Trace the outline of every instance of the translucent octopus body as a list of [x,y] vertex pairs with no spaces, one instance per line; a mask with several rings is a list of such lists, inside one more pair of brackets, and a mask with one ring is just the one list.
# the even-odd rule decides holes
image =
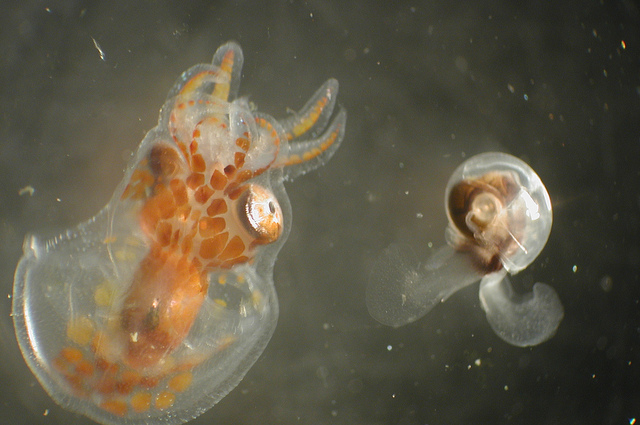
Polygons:
[[[337,94],[337,80],[328,80],[300,112],[281,122],[249,109],[247,99],[236,98],[243,58],[239,45],[230,42],[218,49],[211,65],[198,65],[182,74],[162,108],[158,126],[148,133],[111,200],[96,217],[44,243],[35,236],[27,237],[14,284],[13,313],[17,337],[25,359],[45,389],[59,404],[106,424],[183,423],[205,412],[235,387],[263,351],[274,330],[279,310],[272,277],[275,258],[290,230],[291,210],[282,182],[324,164],[338,148],[344,133],[346,114],[341,109],[330,122]],[[303,141],[288,142],[306,136]]]

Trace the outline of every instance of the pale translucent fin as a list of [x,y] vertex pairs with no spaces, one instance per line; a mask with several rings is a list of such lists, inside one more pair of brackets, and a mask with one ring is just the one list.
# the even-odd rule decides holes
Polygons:
[[536,283],[531,292],[522,295],[515,293],[507,276],[505,270],[485,276],[482,280],[479,293],[481,304],[486,313],[490,325],[497,335],[509,344],[520,347],[535,346],[549,339],[555,334],[564,314],[563,307],[557,294],[552,287],[543,283]]
[[369,312],[373,318],[383,324],[395,327],[402,326],[417,320],[428,313],[438,303],[443,302],[454,293],[480,279],[480,275],[475,271],[466,254],[456,252],[449,247],[444,247],[437,253],[439,266],[434,269],[428,270],[420,267],[411,248],[403,245],[392,244],[383,253],[373,267],[367,289],[366,300]]

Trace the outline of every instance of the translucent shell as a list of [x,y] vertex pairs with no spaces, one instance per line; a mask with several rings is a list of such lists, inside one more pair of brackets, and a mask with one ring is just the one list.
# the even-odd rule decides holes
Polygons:
[[466,243],[474,244],[488,255],[498,255],[500,263],[510,273],[516,273],[527,267],[539,254],[545,246],[552,227],[552,208],[548,193],[539,177],[529,165],[517,158],[503,153],[485,153],[473,157],[461,164],[454,172],[448,183],[445,193],[445,208],[449,221],[448,243],[455,247]]
[[519,294],[513,290],[506,274],[516,274],[532,263],[545,246],[551,230],[552,213],[549,195],[536,173],[524,162],[510,155],[499,153],[485,153],[471,158],[457,168],[450,179],[445,192],[445,209],[450,222],[445,232],[448,244],[421,265],[410,247],[394,243],[386,249],[373,268],[367,289],[367,306],[372,317],[384,324],[397,327],[410,323],[424,316],[437,304],[444,301],[457,291],[481,279],[479,297],[490,324],[498,336],[512,345],[525,346],[535,345],[545,341],[554,335],[564,314],[562,305],[554,289],[544,283],[536,283],[531,293]]
[[243,54],[237,43],[227,43],[218,49],[211,64],[196,66],[184,72],[170,92],[160,114],[158,125],[146,135],[109,203],[95,217],[48,240],[28,235],[14,279],[13,316],[17,338],[26,362],[50,396],[61,405],[104,424],[181,424],[205,412],[235,387],[263,351],[274,330],[279,310],[273,279],[275,257],[287,238],[291,223],[291,208],[282,182],[322,165],[337,149],[343,137],[347,114],[341,109],[333,116],[338,87],[337,80],[328,80],[298,113],[282,122],[250,109],[247,99],[237,97]]

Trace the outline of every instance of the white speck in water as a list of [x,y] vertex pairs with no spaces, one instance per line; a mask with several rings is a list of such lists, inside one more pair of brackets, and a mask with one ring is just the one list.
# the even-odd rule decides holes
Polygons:
[[387,348],[388,351],[392,351],[393,348],[392,345],[388,345]]
[[49,409],[45,409],[43,413],[43,416],[48,416],[49,412]]
[[417,219],[418,218],[419,219],[423,218],[423,214],[419,212],[416,214]]
[[96,40],[95,38],[91,37],[93,41],[95,48],[98,50],[100,57],[101,60],[104,61],[106,60],[106,57],[104,52],[99,44]]
[[606,275],[600,280],[600,285],[601,289],[605,292],[609,292],[612,290],[613,284],[613,280],[610,276]]
[[578,269],[578,266],[577,265],[573,265],[572,270],[575,274],[576,273]]
[[19,189],[18,194],[20,196],[27,194],[30,196],[31,196],[34,194],[35,190],[31,185],[29,185]]
[[505,385],[504,387],[504,391],[508,391],[509,389],[508,385]]

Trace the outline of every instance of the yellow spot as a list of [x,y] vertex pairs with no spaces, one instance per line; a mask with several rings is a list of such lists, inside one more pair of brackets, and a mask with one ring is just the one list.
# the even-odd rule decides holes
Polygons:
[[91,342],[95,329],[94,323],[87,317],[83,316],[70,321],[67,326],[67,335],[68,339],[77,344],[81,346],[85,346]]
[[219,352],[224,350],[230,346],[236,341],[236,337],[231,335],[227,336],[227,337],[220,339],[218,348],[217,349]]
[[176,361],[174,356],[169,355],[164,358],[161,362],[161,366],[160,373],[161,375],[165,375],[170,373],[175,369]]
[[224,300],[217,298],[213,300],[215,301],[214,302],[219,305],[223,307],[227,307],[227,303]]
[[142,242],[138,238],[131,236],[130,236],[125,239],[125,243],[130,246],[137,247],[142,245]]
[[189,388],[193,380],[193,376],[191,372],[184,372],[175,376],[170,380],[168,384],[168,388],[175,392],[183,392]]
[[127,406],[125,402],[120,400],[107,400],[100,405],[101,408],[109,412],[118,416],[124,417],[127,412]]
[[246,282],[245,275],[243,274],[238,274],[236,277],[236,282],[242,284]]
[[155,407],[160,410],[164,410],[170,407],[174,404],[175,400],[175,396],[173,393],[166,391],[159,393],[155,401]]
[[302,162],[302,159],[298,156],[300,155],[291,155],[288,160],[288,164],[298,164]]
[[104,239],[103,243],[106,244],[111,244],[117,241],[117,236],[113,235],[114,236],[110,236]]
[[79,349],[70,347],[64,347],[60,353],[60,357],[67,361],[68,363],[75,364],[81,361],[83,357],[82,353]]
[[253,291],[251,295],[252,301],[254,307],[258,307],[261,303],[263,298],[261,292],[256,290],[254,291]]
[[225,285],[227,281],[227,276],[226,274],[222,274],[218,276],[218,283],[221,285]]
[[97,306],[105,307],[111,305],[113,301],[114,297],[114,291],[112,285],[108,281],[104,281],[104,282],[98,285],[94,293],[94,300]]
[[124,261],[133,261],[136,259],[136,255],[133,251],[125,250],[119,250],[115,252],[115,256],[117,260]]
[[151,402],[152,397],[150,393],[146,392],[137,392],[132,396],[130,401],[132,409],[137,412],[144,412],[149,410]]

